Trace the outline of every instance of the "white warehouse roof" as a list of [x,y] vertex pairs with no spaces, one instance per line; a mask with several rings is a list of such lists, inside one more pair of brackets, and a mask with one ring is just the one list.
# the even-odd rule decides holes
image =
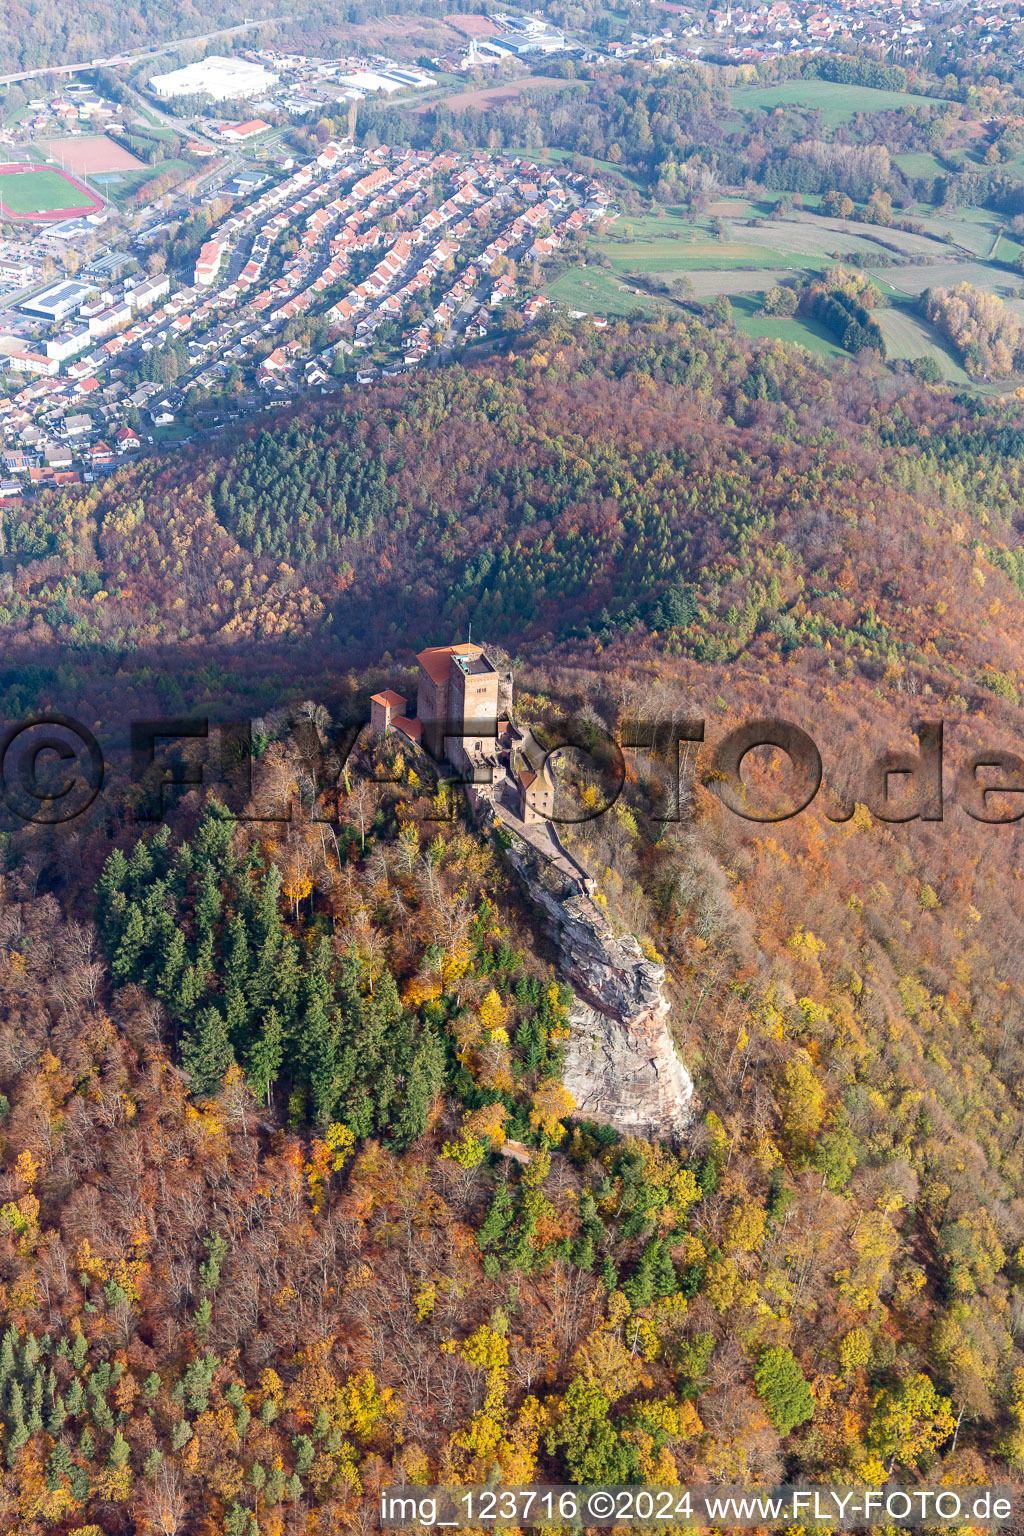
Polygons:
[[352,73],[338,76],[338,83],[350,90],[354,89],[364,93],[383,91],[389,94],[415,86],[423,86],[431,84],[431,77],[419,70],[399,69],[387,71],[376,71],[361,69]]
[[175,71],[151,77],[149,84],[156,94],[165,98],[181,96],[206,94],[217,100],[245,98],[266,91],[277,82],[278,77],[259,65],[246,60],[214,55]]

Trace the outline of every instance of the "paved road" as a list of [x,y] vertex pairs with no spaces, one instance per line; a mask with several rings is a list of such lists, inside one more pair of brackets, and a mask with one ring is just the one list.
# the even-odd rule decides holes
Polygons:
[[17,308],[20,304],[49,287],[53,286],[55,282],[62,280],[60,276],[56,275],[45,280],[8,293],[0,297],[0,311],[12,308]]
[[101,66],[112,66],[161,55],[191,44],[202,43],[217,38],[235,35],[276,23],[291,21],[294,17],[290,14],[246,23],[184,38],[176,39],[152,48],[136,50],[126,54],[117,54],[109,57],[42,67],[36,69],[0,76],[0,86],[57,73],[77,72]]

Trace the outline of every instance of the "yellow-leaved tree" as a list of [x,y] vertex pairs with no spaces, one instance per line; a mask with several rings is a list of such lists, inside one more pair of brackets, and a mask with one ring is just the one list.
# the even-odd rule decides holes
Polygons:
[[531,1127],[545,1136],[552,1145],[556,1145],[565,1137],[566,1129],[562,1121],[577,1107],[574,1098],[562,1084],[553,1079],[545,1079],[538,1086],[531,1099],[531,1107],[529,1119]]

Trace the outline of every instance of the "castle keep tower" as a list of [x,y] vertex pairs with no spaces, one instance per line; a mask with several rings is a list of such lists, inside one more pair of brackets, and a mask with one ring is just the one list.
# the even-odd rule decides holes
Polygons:
[[512,709],[513,676],[510,670],[498,668],[483,646],[467,643],[426,649],[417,655],[418,668],[416,717],[406,717],[407,699],[388,689],[371,698],[371,725],[383,734],[393,729],[424,750],[437,764],[449,762],[466,783],[476,785],[493,804],[494,795],[526,826],[548,821],[554,814],[555,781],[548,755],[529,731],[516,725]]
[[502,709],[510,702],[511,676],[499,672],[481,646],[470,643],[431,648],[418,654],[417,718],[422,722],[422,744],[436,761],[449,760],[457,769],[468,770],[495,756],[497,721]]

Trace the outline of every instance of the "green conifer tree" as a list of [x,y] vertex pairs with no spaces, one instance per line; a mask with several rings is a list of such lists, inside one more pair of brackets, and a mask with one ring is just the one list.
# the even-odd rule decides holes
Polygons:
[[122,985],[137,979],[146,936],[144,919],[141,909],[136,903],[130,902],[127,907],[120,939],[111,963],[111,975],[117,984]]
[[184,935],[180,927],[175,927],[161,956],[156,986],[156,994],[174,1014],[181,1002],[181,987],[183,974],[186,968],[186,951]]
[[97,922],[104,940],[109,944],[120,932],[121,917],[125,907],[124,893],[128,876],[128,866],[124,854],[116,848],[106,861],[97,884]]
[[284,1056],[284,1037],[280,1018],[276,1009],[272,1006],[267,1009],[259,1030],[249,1050],[247,1064],[247,1073],[254,1095],[258,1098],[264,1098],[269,1106],[272,1089],[280,1072]]
[[225,1073],[235,1060],[224,1016],[216,1006],[210,1005],[201,1010],[195,1027],[190,1033],[183,1047],[183,1065],[192,1078],[193,1093],[210,1094],[220,1088]]

